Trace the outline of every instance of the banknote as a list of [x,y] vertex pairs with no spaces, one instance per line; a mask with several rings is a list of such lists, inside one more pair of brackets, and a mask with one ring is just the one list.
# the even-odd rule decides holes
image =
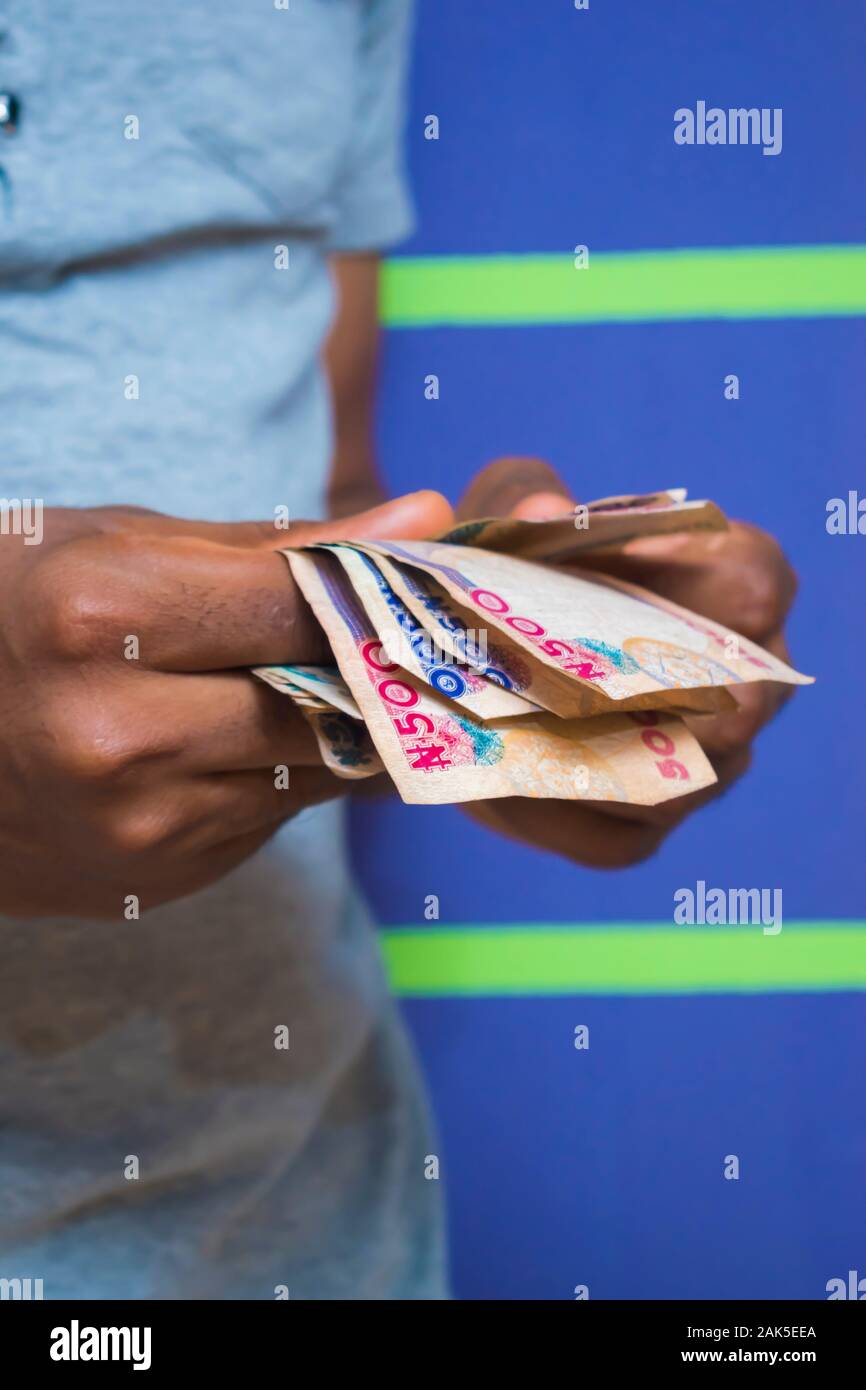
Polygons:
[[436,633],[422,623],[399,597],[373,559],[362,551],[343,545],[323,546],[333,553],[346,572],[356,596],[360,601],[389,657],[447,697],[481,719],[504,718],[534,711],[538,706],[517,694],[511,682],[501,678],[500,672],[489,664],[463,665],[452,646],[444,648]]
[[[460,604],[426,572],[399,563],[380,552],[367,551],[368,558],[380,568],[392,589],[401,597],[418,621],[432,633],[437,643],[456,660],[462,660],[539,707],[562,717],[583,717],[613,710],[604,692],[579,688],[571,678],[544,665],[529,645],[521,645],[485,622],[478,614]],[[648,694],[631,695],[614,707],[619,711],[661,707],[684,713],[715,713],[736,708],[736,702],[726,687],[720,685],[683,689],[675,686]]]
[[[427,573],[472,617],[508,637],[546,668],[554,700],[560,691],[589,692],[621,707],[635,697],[707,687],[731,687],[760,680],[805,685],[812,681],[735,631],[725,629],[641,587],[603,574],[567,572],[500,552],[415,540],[403,542],[363,542],[365,550]],[[533,690],[530,698],[550,709],[556,707]],[[561,703],[557,712],[568,713]]]
[[537,797],[652,805],[712,784],[716,776],[700,745],[680,719],[664,713],[610,714],[588,719],[564,720],[543,712],[483,721],[470,715],[413,674],[388,659],[381,640],[338,560],[329,551],[284,551],[294,577],[329,639],[339,669],[348,684],[379,754],[403,800],[419,805],[512,796]]
[[361,719],[360,712],[337,668],[333,666],[287,665],[255,668],[253,673],[276,688],[291,687],[308,693],[324,703],[325,708],[332,707],[357,720]]
[[690,729],[679,716],[736,708],[736,689],[756,680],[806,685],[812,681],[748,639],[636,585],[579,564],[582,553],[618,546],[635,537],[692,529],[719,529],[728,523],[713,502],[690,502],[681,488],[651,494],[605,498],[548,522],[517,522],[495,518],[464,524],[431,541],[336,541],[282,553],[330,641],[335,667],[260,667],[256,673],[292,699],[313,727],[326,765],[343,776],[362,777],[385,767],[405,801],[433,804],[514,795],[653,804],[711,785],[715,775]]
[[[260,679],[291,699],[313,731],[325,766],[337,776],[348,779],[367,778],[385,770],[351,693],[338,673],[327,668],[258,667],[252,672]],[[308,670],[324,672],[320,685],[327,693],[327,698],[292,680],[287,673],[295,670],[306,674]],[[355,710],[353,716],[347,710]]]
[[462,523],[436,538],[440,543],[465,545],[503,551],[536,561],[563,562],[575,559],[590,551],[622,545],[637,538],[689,530],[721,530],[728,526],[724,514],[715,503],[704,500],[687,500],[685,489],[672,489],[658,493],[605,498],[574,507],[562,516],[544,521],[530,521],[505,518],[491,518]]

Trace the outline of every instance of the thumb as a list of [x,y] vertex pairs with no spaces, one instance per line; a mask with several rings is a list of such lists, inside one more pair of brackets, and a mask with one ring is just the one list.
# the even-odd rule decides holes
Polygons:
[[194,537],[224,546],[276,550],[299,547],[317,541],[363,539],[418,539],[433,536],[455,524],[452,508],[442,494],[432,490],[422,490],[398,497],[378,506],[345,518],[318,522],[289,520],[287,526],[276,519],[265,521],[209,522],[170,517],[150,510],[122,507],[95,509],[94,514],[102,531],[122,530],[161,537]]
[[544,521],[564,516],[574,511],[574,500],[571,494],[542,490],[528,494],[509,511],[509,517],[519,520]]
[[[449,528],[454,524],[453,509],[440,493],[430,490],[423,490],[393,499],[383,504],[343,519],[317,523],[304,522],[275,535],[273,528],[264,523],[269,533],[266,537],[259,536],[259,545],[268,548],[292,549],[323,541],[349,541],[355,539],[424,539]],[[329,651],[324,635],[307,604],[299,593],[299,612],[315,635],[310,640],[311,650],[316,654],[306,659],[318,661],[334,658],[320,654]]]
[[271,527],[268,544],[291,548],[321,541],[363,539],[420,539],[433,536],[453,526],[454,518],[451,506],[442,494],[432,490],[422,490],[395,498],[375,507],[345,518],[318,523],[301,522],[275,537]]
[[567,513],[573,504],[573,499],[567,486],[552,467],[543,460],[532,457],[503,457],[495,460],[478,472],[458,504],[458,517],[463,521],[493,516],[508,516],[524,519],[538,520]]

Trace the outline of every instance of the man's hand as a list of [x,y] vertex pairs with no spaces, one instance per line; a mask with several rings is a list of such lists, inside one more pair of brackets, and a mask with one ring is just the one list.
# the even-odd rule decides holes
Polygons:
[[[0,708],[4,709],[0,738],[0,912],[25,916],[55,915],[123,917],[126,897],[136,894],[142,910],[189,893],[222,876],[259,847],[283,822],[307,806],[342,793],[347,785],[324,770],[310,728],[288,700],[253,679],[243,667],[328,659],[323,636],[277,548],[330,537],[424,537],[451,523],[450,507],[437,493],[421,492],[331,524],[294,523],[287,533],[265,523],[215,524],[188,522],[137,509],[47,510],[42,545],[32,546],[15,536],[0,537]],[[278,790],[275,768],[289,766],[289,788]]]
[[[699,716],[686,719],[713,764],[719,780],[713,787],[653,808],[608,806],[520,798],[471,803],[465,810],[482,823],[536,847],[554,850],[582,864],[602,868],[626,867],[651,855],[678,822],[729,787],[749,766],[753,738],[790,695],[790,687],[757,682],[737,688],[738,711],[716,716]],[[796,591],[796,579],[775,539],[756,528],[735,521],[727,532],[649,538],[631,543],[615,556],[588,557],[585,565],[636,582],[755,641],[785,661],[789,659],[781,627]],[[510,458],[494,461],[476,477],[458,507],[458,518],[504,515],[540,520],[567,512],[575,503],[551,467],[536,459]]]

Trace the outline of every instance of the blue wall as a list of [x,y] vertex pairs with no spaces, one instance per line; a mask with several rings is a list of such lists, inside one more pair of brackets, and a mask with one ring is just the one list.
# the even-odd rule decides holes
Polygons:
[[[674,888],[695,883],[782,886],[786,919],[866,918],[861,862],[866,740],[860,715],[865,669],[862,611],[866,538],[827,536],[826,500],[866,486],[862,444],[866,435],[866,326],[863,319],[396,331],[386,341],[381,447],[385,471],[394,490],[430,484],[455,497],[479,465],[503,452],[546,456],[582,498],[680,484],[777,534],[803,580],[790,634],[796,664],[818,678],[761,738],[753,770],[729,795],[687,822],[649,864],[604,876],[498,841],[452,808],[366,807],[353,828],[358,871],[383,924],[422,924],[425,894],[440,895],[442,923],[670,921]],[[827,1279],[866,1265],[865,1001],[854,994],[745,997],[433,1000],[406,1004],[440,1120],[457,1295],[469,1298],[567,1298],[580,1282],[596,1297],[822,1297]],[[732,0],[720,6],[623,0],[575,12],[569,0],[421,1],[410,122],[410,158],[420,225],[405,254],[599,251],[864,241],[862,50],[866,21],[858,0]],[[704,98],[709,105],[783,107],[783,153],[772,159],[755,147],[683,148],[673,144],[673,111]],[[721,1181],[721,1157],[740,1154],[741,1181]],[[591,1024],[590,1052],[573,1050],[573,1027]],[[423,116],[439,115],[440,141],[423,140]],[[441,400],[424,400],[423,377],[440,376]],[[723,377],[739,375],[741,400],[724,400]]]

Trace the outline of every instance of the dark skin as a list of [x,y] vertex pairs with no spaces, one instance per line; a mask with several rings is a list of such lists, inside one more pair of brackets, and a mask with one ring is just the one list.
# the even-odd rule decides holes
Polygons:
[[[336,520],[325,524],[294,522],[290,536],[275,532],[273,523],[208,524],[131,508],[47,509],[42,544],[31,548],[15,535],[0,537],[0,702],[5,714],[0,726],[0,913],[30,917],[62,915],[122,918],[126,897],[137,894],[141,910],[190,893],[227,874],[303,808],[346,792],[347,784],[324,769],[308,726],[287,700],[254,681],[241,669],[251,665],[328,659],[323,637],[276,549],[324,537],[419,538],[444,530],[452,521],[451,507],[437,492],[415,493],[368,513],[382,499],[371,443],[377,344],[375,255],[353,255],[334,261],[340,307],[324,353],[334,401],[335,451],[329,496]],[[651,810],[517,799],[473,803],[468,814],[505,834],[594,867],[620,867],[647,857],[682,818],[725,789],[748,765],[751,741],[786,696],[782,686],[744,686],[739,713],[692,722],[720,777],[717,787]],[[795,590],[794,577],[775,541],[755,528],[736,523],[727,534],[676,538],[633,547],[602,566],[648,586],[786,656],[781,627]],[[501,459],[479,472],[460,504],[461,517],[505,514],[540,519],[569,509],[573,501],[553,469],[536,459]],[[290,788],[274,785],[277,766],[290,767]],[[127,660],[128,636],[139,638],[140,655]]]
[[[437,493],[416,493],[335,523],[294,523],[288,536],[267,523],[210,524],[132,508],[46,509],[42,544],[28,547],[20,536],[4,536],[0,548],[0,585],[5,599],[0,625],[0,782],[0,913],[28,917],[59,915],[122,918],[128,896],[137,896],[141,912],[219,880],[304,808],[343,793],[347,785],[324,768],[310,728],[291,702],[248,676],[249,665],[327,660],[327,644],[277,548],[330,537],[428,535],[449,523],[451,508]],[[278,767],[289,768],[289,786],[274,777]]]
[[[738,712],[688,721],[717,771],[717,785],[655,808],[595,806],[514,798],[472,803],[465,809],[477,820],[506,835],[596,868],[621,868],[649,857],[680,821],[720,795],[749,767],[752,741],[790,695],[790,687],[756,682],[737,691]],[[782,626],[796,591],[796,577],[774,538],[755,527],[737,521],[724,533],[654,539],[629,546],[623,554],[586,562],[647,587],[752,639],[784,660],[788,659]],[[337,441],[330,499],[335,512],[350,511],[382,495],[376,472],[372,436],[378,333],[376,318],[377,257],[369,255],[342,256],[334,267],[344,311],[328,344],[327,362],[337,408]],[[541,520],[570,510],[576,501],[551,466],[536,458],[506,458],[496,460],[478,472],[461,498],[457,514],[462,520],[500,514]]]
[[[326,659],[322,636],[275,548],[287,540],[267,525],[193,523],[133,509],[48,510],[43,545],[28,548],[19,537],[4,537],[0,566],[6,605],[0,636],[6,715],[0,747],[5,792],[0,817],[0,911],[28,916],[51,914],[119,916],[128,894],[138,895],[143,909],[193,891],[226,874],[302,808],[347,790],[322,767],[309,728],[288,703],[237,669],[257,664]],[[679,821],[729,786],[748,767],[751,741],[785,698],[785,687],[756,683],[738,692],[739,712],[691,721],[720,778],[715,787],[654,809],[512,799],[471,804],[466,810],[484,825],[593,867],[621,867],[647,857]],[[756,529],[737,523],[726,533],[636,543],[602,565],[738,630],[786,658],[781,624],[794,593],[794,578],[775,541]],[[462,514],[559,515],[569,504],[558,478],[539,461],[504,459],[482,471],[461,503]],[[450,524],[450,508],[439,494],[422,492],[336,523],[293,525],[292,543],[331,536],[408,537],[433,534]],[[290,789],[275,787],[274,768],[291,767]],[[140,641],[140,655],[128,661],[124,648],[131,633]]]
[[[516,798],[471,803],[464,809],[481,824],[534,847],[553,851],[581,864],[597,868],[622,868],[647,859],[682,820],[725,792],[749,768],[752,741],[790,695],[790,687],[758,682],[737,689],[738,711],[687,719],[717,773],[716,785],[656,807],[589,805]],[[659,537],[631,543],[620,553],[586,562],[591,566],[641,585],[714,620],[723,627],[748,637],[787,662],[789,657],[782,626],[796,592],[796,578],[777,542],[766,531],[735,521],[727,532]],[[565,513],[575,504],[566,486],[549,465],[533,458],[502,458],[478,473],[459,503],[459,518],[505,515],[540,520]]]

